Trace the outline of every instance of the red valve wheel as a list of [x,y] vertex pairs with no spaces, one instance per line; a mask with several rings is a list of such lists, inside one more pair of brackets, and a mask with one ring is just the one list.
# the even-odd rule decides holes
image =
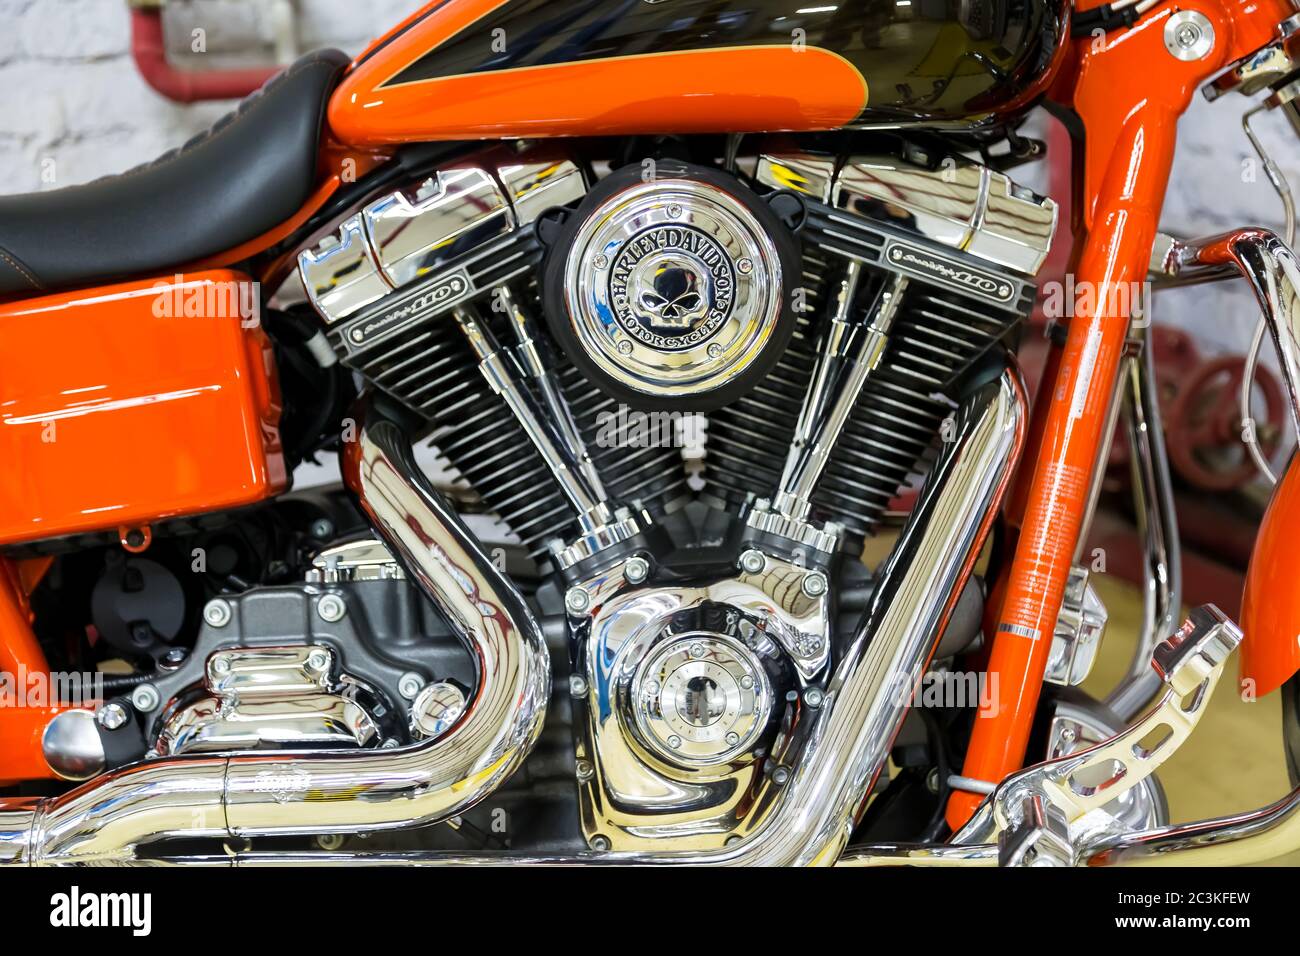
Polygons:
[[[1181,387],[1171,407],[1166,430],[1169,456],[1178,474],[1191,484],[1209,491],[1230,491],[1245,485],[1257,476],[1258,470],[1244,442],[1239,396],[1246,360],[1241,356],[1225,356],[1203,363]],[[1276,377],[1267,368],[1259,367],[1256,373],[1252,404],[1256,437],[1266,457],[1271,459],[1281,442],[1284,431],[1286,407],[1283,391]]]

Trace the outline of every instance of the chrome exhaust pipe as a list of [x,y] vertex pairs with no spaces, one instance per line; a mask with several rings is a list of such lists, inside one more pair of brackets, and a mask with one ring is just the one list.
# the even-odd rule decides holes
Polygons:
[[449,622],[476,662],[477,684],[464,716],[446,735],[402,749],[309,754],[179,757],[140,763],[114,771],[58,798],[35,801],[0,800],[0,865],[131,863],[140,846],[160,839],[182,837],[244,838],[258,836],[368,832],[433,824],[466,811],[510,777],[533,747],[542,728],[550,687],[550,661],[540,626],[521,595],[482,550],[455,512],[421,474],[402,428],[367,404],[357,416],[355,441],[344,442],[343,478],[379,535]]
[[541,857],[485,856],[469,857],[432,853],[236,853],[229,857],[193,857],[169,861],[194,865],[246,866],[281,865],[467,865],[508,862],[512,865],[797,865],[834,863],[846,844],[890,750],[951,611],[973,567],[1009,483],[1024,442],[1027,405],[1018,371],[1010,369],[971,391],[958,414],[955,439],[947,444],[885,569],[871,605],[828,686],[825,700],[787,784],[778,790],[756,827],[734,844],[715,850],[666,853],[599,853]]

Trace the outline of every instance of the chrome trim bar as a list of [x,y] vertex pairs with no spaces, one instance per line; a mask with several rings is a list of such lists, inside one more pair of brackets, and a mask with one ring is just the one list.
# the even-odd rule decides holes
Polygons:
[[1159,257],[1157,265],[1160,272],[1177,279],[1216,275],[1233,268],[1247,279],[1255,294],[1275,343],[1286,386],[1294,423],[1300,430],[1300,261],[1282,238],[1269,230],[1251,227],[1207,239],[1174,241]]
[[[1142,832],[1106,836],[1082,853],[1077,863],[1082,866],[1202,866],[1225,867],[1268,863],[1300,850],[1300,786],[1279,801],[1257,811],[1181,825],[1173,825]],[[940,844],[884,844],[852,848],[836,863],[840,866],[930,866],[961,867],[998,865],[999,847],[994,843],[964,845]]]
[[415,464],[409,441],[399,426],[364,403],[357,415],[357,438],[344,444],[343,477],[372,525],[413,579],[444,614],[476,663],[477,685],[459,724],[442,737],[401,749],[294,754],[182,757],[142,762],[108,774],[62,796],[37,802],[0,800],[0,864],[72,864],[133,862],[139,846],[167,837],[239,837],[366,832],[433,824],[467,810],[511,776],[532,748],[542,728],[550,687],[550,662],[540,626],[520,594],[485,553],[451,507],[428,482]]
[[799,754],[784,785],[765,787],[758,799],[768,804],[755,813],[753,827],[733,844],[709,851],[585,853],[567,857],[455,856],[421,853],[374,854],[321,853],[293,854],[238,853],[225,860],[205,856],[169,861],[197,865],[463,865],[467,864],[554,865],[830,865],[837,860],[878,777],[950,613],[972,569],[1017,464],[1025,440],[1027,404],[1018,370],[1010,368],[971,391],[958,413],[955,439],[947,444],[892,555],[880,572],[880,584],[862,622],[832,676],[817,714],[791,730],[803,738],[789,750]]
[[1161,680],[1149,664],[1155,647],[1179,626],[1182,597],[1181,549],[1154,370],[1153,348],[1149,339],[1142,342],[1141,353],[1125,363],[1125,423],[1131,454],[1132,481],[1138,534],[1143,540],[1144,565],[1143,570],[1144,596],[1142,627],[1125,677],[1105,700],[1123,722],[1131,721],[1160,689]]
[[1264,863],[1300,850],[1300,786],[1287,796],[1259,811],[1107,838],[1087,851],[1080,862],[1088,866],[1237,866]]

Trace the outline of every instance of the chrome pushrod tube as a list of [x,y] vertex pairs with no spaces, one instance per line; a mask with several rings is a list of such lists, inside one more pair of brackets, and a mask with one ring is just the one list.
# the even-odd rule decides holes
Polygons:
[[1026,401],[1018,370],[1007,369],[971,392],[958,413],[954,441],[948,442],[892,555],[880,574],[880,583],[863,620],[837,666],[823,702],[783,787],[776,788],[766,812],[741,840],[718,850],[665,853],[608,853],[539,857],[486,856],[472,857],[417,853],[380,854],[314,853],[291,855],[246,853],[224,860],[191,857],[174,863],[237,865],[351,864],[425,865],[506,864],[565,865],[797,865],[834,863],[842,851],[886,759],[953,606],[972,569],[1014,471],[1025,438]]
[[477,682],[464,716],[446,735],[405,748],[331,753],[181,757],[139,763],[108,774],[58,798],[34,802],[0,801],[0,864],[64,864],[133,861],[137,846],[168,837],[227,837],[364,832],[432,824],[467,810],[509,778],[532,748],[542,727],[550,686],[550,662],[540,626],[521,595],[484,552],[447,502],[433,489],[415,464],[406,435],[395,423],[364,403],[358,411],[356,440],[345,442],[342,460],[344,478],[373,527],[447,619],[476,662]]

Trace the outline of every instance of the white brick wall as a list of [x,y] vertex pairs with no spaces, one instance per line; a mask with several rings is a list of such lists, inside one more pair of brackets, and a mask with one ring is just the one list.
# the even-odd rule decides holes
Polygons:
[[[128,12],[125,0],[0,0],[0,193],[19,192],[83,182],[146,161],[204,129],[231,107],[229,103],[177,105],[157,94],[140,78],[131,59]],[[165,18],[166,37],[174,64],[188,68],[275,63],[267,0],[196,0],[169,4]],[[421,4],[414,0],[295,0],[295,35],[300,51],[332,45],[353,53]],[[203,29],[207,51],[199,55],[191,51],[193,30]]]
[[[0,194],[83,182],[142,162],[187,139],[229,108],[229,104],[176,105],[151,91],[137,74],[130,56],[126,0],[0,0]],[[1199,98],[1180,126],[1181,141],[1162,226],[1188,234],[1203,234],[1245,223],[1273,225],[1280,221],[1280,208],[1261,171],[1250,183],[1241,174],[1250,149],[1238,126],[1246,101],[1235,96],[1210,105]],[[190,67],[270,62],[270,0],[173,0],[167,11],[168,41],[176,64]],[[297,41],[301,51],[330,44],[352,52],[420,5],[419,0],[294,0]],[[1256,308],[1241,287],[1213,286],[1161,295],[1156,320],[1194,330],[1206,353],[1242,350]],[[1279,117],[1266,118],[1267,140],[1300,190],[1300,143]],[[200,55],[190,51],[191,30],[206,30],[207,52]]]

